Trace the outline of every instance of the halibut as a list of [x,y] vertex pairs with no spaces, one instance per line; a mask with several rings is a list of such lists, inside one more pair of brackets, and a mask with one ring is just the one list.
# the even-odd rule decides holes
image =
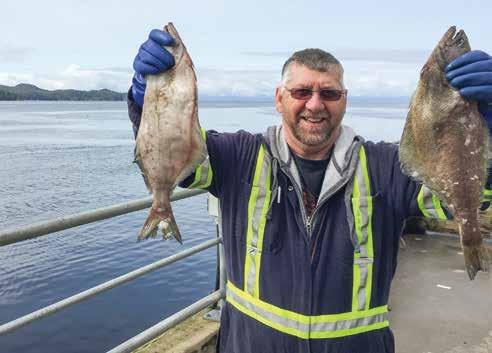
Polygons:
[[411,102],[399,148],[399,156],[404,173],[423,183],[442,201],[453,216],[458,225],[461,243],[464,254],[465,267],[470,279],[474,279],[478,271],[488,271],[488,255],[480,233],[479,214],[480,202],[485,182],[488,152],[489,134],[486,124],[478,110],[476,102],[467,101],[454,89],[448,84],[444,70],[447,64],[459,56],[471,50],[467,36],[462,29],[458,33],[453,25],[444,35],[433,51],[420,73],[420,79]]
[[170,194],[177,184],[192,173],[195,169],[207,156],[206,144],[202,137],[198,117],[196,77],[192,61],[179,35],[171,22],[163,28],[174,38],[175,45],[165,48],[174,56],[175,64],[172,69],[158,74],[146,76],[146,88],[141,122],[136,140],[135,159],[141,170],[147,187],[153,196],[152,206],[138,238],[139,240],[156,236],[158,227],[162,230],[163,238],[167,239],[172,234],[178,242],[182,243],[182,239],[173,214],[170,201]]

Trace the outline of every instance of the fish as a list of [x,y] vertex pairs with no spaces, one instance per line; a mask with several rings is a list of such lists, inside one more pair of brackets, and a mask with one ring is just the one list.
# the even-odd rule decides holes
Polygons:
[[489,268],[489,256],[483,243],[479,221],[479,210],[483,189],[486,179],[486,172],[489,147],[489,133],[485,122],[478,110],[477,103],[463,98],[457,90],[450,86],[445,76],[445,66],[459,56],[471,50],[467,36],[463,30],[458,31],[454,25],[448,29],[431,54],[421,71],[416,89],[411,99],[408,113],[399,146],[399,158],[403,172],[426,186],[436,195],[451,214],[458,225],[461,245],[463,250],[465,267],[471,281],[479,271],[487,272]]
[[170,200],[172,191],[178,183],[190,175],[208,156],[206,144],[201,132],[198,116],[197,91],[197,81],[193,63],[187,50],[172,22],[163,27],[174,39],[175,44],[166,48],[173,56],[176,64],[169,70],[153,75],[146,75],[146,87],[141,121],[136,141],[135,154],[135,161],[140,168],[147,188],[152,194],[152,204],[147,218],[138,236],[138,240],[156,237],[158,228],[160,228],[164,239],[173,237],[182,244],[182,238],[173,213]]

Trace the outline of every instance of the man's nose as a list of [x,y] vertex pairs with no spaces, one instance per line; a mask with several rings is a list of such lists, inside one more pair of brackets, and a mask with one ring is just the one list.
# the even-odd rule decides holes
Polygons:
[[324,103],[323,102],[320,96],[319,92],[313,92],[311,97],[310,98],[306,103],[306,108],[310,110],[311,111],[320,111],[325,109]]

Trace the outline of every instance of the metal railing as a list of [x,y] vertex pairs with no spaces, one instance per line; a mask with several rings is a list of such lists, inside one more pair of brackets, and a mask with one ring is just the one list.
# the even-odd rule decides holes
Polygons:
[[[218,246],[218,289],[212,293],[114,348],[109,352],[113,353],[130,352],[148,342],[184,320],[215,303],[221,307],[225,296],[225,278],[224,255],[219,221],[217,221],[217,237],[173,255],[137,269],[79,293],[42,308],[4,324],[0,325],[0,335],[10,332],[37,320],[110,289],[130,281],[150,272],[166,266],[216,245]],[[46,235],[63,230],[137,211],[150,207],[152,203],[152,197],[145,198],[63,217],[43,222],[36,223],[25,227],[0,231],[0,246],[16,243],[21,241]],[[174,201],[205,193],[205,190],[186,190],[174,193],[170,200]],[[217,199],[209,196],[208,205],[209,213],[219,219],[220,215]]]

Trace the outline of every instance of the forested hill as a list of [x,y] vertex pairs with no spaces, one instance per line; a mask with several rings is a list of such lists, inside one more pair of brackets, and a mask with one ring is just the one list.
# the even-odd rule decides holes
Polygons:
[[126,99],[126,93],[115,92],[107,89],[84,91],[70,89],[64,90],[45,90],[30,84],[19,84],[15,86],[10,86],[0,85],[0,101],[38,100],[55,101],[121,101]]

